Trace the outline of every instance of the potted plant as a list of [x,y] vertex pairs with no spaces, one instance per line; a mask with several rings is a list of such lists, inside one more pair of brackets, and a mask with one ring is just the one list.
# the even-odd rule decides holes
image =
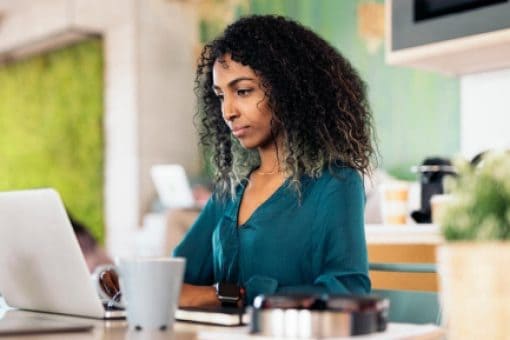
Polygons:
[[510,338],[510,153],[493,153],[485,155],[481,164],[476,168],[465,162],[457,162],[458,177],[447,183],[452,196],[447,206],[443,207],[439,221],[445,242],[438,250],[438,260],[440,293],[443,310],[443,320],[448,332],[448,339],[504,339]]

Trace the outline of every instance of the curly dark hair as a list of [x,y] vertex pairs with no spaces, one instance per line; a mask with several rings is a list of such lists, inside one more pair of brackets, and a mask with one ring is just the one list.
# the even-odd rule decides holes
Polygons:
[[199,105],[195,119],[201,142],[211,157],[217,193],[233,193],[236,186],[260,161],[257,151],[244,149],[232,135],[222,116],[220,101],[214,92],[212,71],[215,61],[221,61],[225,55],[230,55],[233,60],[249,67],[260,77],[273,117],[272,127],[282,133],[284,153],[283,166],[298,190],[301,176],[319,177],[325,167],[331,167],[336,164],[351,167],[363,174],[369,174],[372,160],[376,159],[376,151],[373,142],[374,131],[364,83],[350,64],[338,51],[315,33],[296,22],[280,16],[256,15],[240,19],[227,27],[222,35],[203,47],[198,64],[195,82]]

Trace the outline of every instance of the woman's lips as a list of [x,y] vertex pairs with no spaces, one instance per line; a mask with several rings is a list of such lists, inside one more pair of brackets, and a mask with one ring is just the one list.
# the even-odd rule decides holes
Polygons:
[[232,134],[237,138],[241,138],[245,136],[248,132],[249,126],[242,126],[240,127],[236,127],[232,129]]

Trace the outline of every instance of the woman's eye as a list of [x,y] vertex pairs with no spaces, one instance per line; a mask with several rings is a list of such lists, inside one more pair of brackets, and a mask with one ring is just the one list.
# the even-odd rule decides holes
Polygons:
[[222,94],[216,94],[217,98],[221,101],[223,101],[224,97],[224,95]]
[[240,89],[238,90],[237,91],[237,95],[241,97],[245,97],[246,96],[251,92],[252,92],[252,89]]

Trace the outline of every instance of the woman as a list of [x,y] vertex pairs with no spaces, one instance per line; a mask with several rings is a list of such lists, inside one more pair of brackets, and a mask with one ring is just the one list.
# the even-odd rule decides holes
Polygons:
[[367,174],[373,154],[371,117],[363,83],[351,66],[335,49],[314,33],[293,21],[273,16],[251,16],[240,20],[227,27],[224,34],[203,48],[197,71],[196,86],[201,108],[197,114],[201,141],[209,150],[215,170],[215,192],[192,227],[174,251],[174,255],[187,258],[185,278],[180,301],[181,306],[219,305],[215,283],[237,284],[245,293],[245,301],[250,304],[255,295],[286,292],[318,293],[322,292],[363,294],[370,291],[363,217],[364,198],[362,176]]

